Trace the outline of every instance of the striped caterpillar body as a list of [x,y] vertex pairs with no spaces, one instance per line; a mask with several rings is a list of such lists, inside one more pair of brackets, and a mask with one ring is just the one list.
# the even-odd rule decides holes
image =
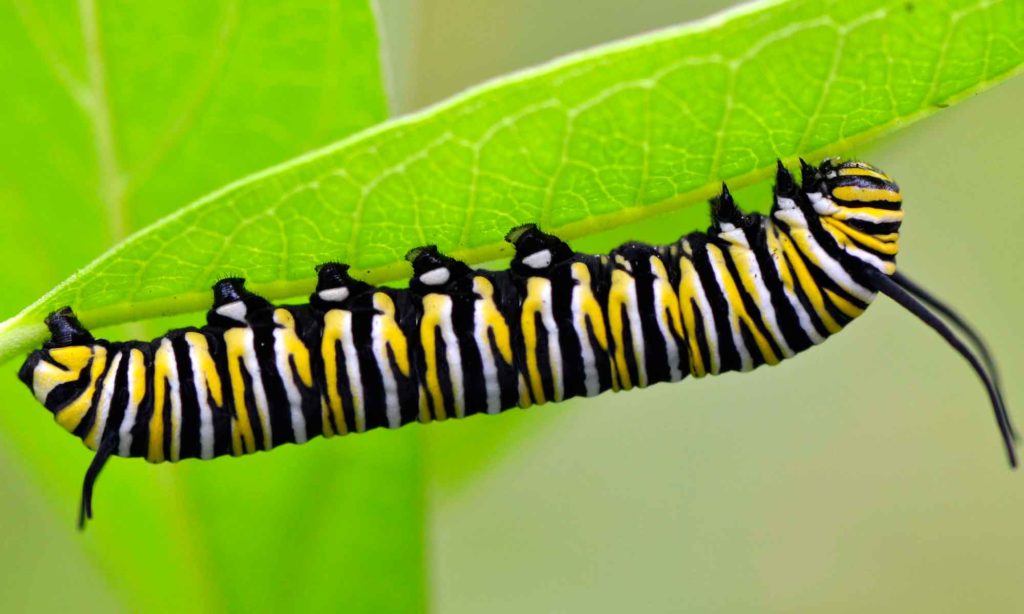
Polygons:
[[[46,318],[53,338],[28,357],[18,375],[60,424],[96,452],[83,486],[80,523],[91,516],[91,492],[97,476],[109,456],[143,457],[152,462],[247,454],[286,443],[486,413],[672,381],[775,364],[823,341],[861,314],[881,291],[936,329],[971,365],[986,386],[1011,463],[1015,466],[1014,433],[1005,410],[991,357],[978,335],[957,314],[895,270],[903,202],[897,185],[881,171],[863,163],[826,161],[816,168],[803,163],[800,186],[779,162],[771,214],[742,214],[726,188],[711,202],[712,224],[706,233],[694,232],[665,247],[629,242],[602,256],[575,253],[566,243],[530,224],[516,228],[506,236],[516,252],[507,271],[476,270],[427,246],[409,251],[413,274],[407,289],[376,287],[350,277],[346,264],[328,263],[318,268],[318,284],[307,305],[277,306],[246,290],[242,279],[219,280],[205,327],[173,330],[152,342],[94,340],[67,307]],[[950,326],[976,347],[968,347]]]

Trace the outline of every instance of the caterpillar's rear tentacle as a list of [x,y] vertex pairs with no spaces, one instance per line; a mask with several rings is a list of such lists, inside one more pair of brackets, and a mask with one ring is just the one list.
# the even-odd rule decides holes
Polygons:
[[999,378],[997,366],[990,350],[981,335],[961,316],[954,310],[901,272],[896,272],[890,278],[921,301],[945,317],[965,335],[977,348],[979,356],[989,372],[993,382],[999,387]]
[[107,461],[117,449],[116,432],[104,437],[96,452],[94,457],[88,468],[83,481],[78,523],[78,529],[84,530],[86,521],[92,518],[93,514],[92,507],[93,490],[99,475]]
[[946,325],[941,319],[931,312],[905,289],[885,274],[873,269],[865,271],[876,289],[894,300],[934,330],[969,363],[985,387],[990,399],[998,426],[1006,449],[1011,467],[1017,467],[1017,462],[1014,437],[1008,414],[998,390],[981,363],[975,355]]

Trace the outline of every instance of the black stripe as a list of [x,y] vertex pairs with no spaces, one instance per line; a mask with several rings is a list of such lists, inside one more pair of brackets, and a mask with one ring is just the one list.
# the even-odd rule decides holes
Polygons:
[[179,453],[180,459],[200,457],[200,416],[198,400],[196,394],[195,381],[196,373],[189,352],[189,346],[184,336],[185,331],[177,331],[171,339],[178,376],[181,407],[180,442]]
[[746,235],[757,262],[760,273],[760,277],[768,291],[779,329],[787,344],[795,354],[813,345],[811,339],[801,326],[796,310],[785,294],[784,286],[771,255],[766,238],[766,220],[758,216],[759,224],[747,230]]

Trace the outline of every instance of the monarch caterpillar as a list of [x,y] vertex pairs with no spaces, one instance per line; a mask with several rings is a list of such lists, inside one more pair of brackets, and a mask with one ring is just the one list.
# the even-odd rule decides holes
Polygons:
[[[475,270],[427,245],[407,253],[414,272],[407,289],[375,287],[351,277],[345,264],[328,263],[318,267],[318,283],[307,305],[277,306],[246,290],[242,278],[217,281],[205,327],[174,330],[150,342],[94,340],[66,306],[46,319],[52,339],[28,356],[18,375],[59,423],[96,452],[84,479],[78,525],[92,517],[92,489],[109,456],[143,457],[152,462],[248,454],[284,443],[486,413],[672,381],[775,364],[823,341],[860,315],[881,291],[936,330],[974,369],[987,390],[1011,465],[1016,467],[1015,434],[1003,402],[992,357],[979,335],[955,312],[896,270],[902,199],[898,186],[883,172],[864,163],[825,161],[817,168],[802,162],[800,186],[779,161],[770,215],[742,214],[725,186],[711,202],[711,226],[663,247],[629,242],[600,257],[574,252],[566,243],[530,224],[514,228],[506,237],[516,251],[507,271]],[[972,351],[952,328],[976,347]]]

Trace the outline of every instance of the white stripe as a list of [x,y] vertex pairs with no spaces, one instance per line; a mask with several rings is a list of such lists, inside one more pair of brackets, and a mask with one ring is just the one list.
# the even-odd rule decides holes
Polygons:
[[214,447],[214,428],[212,422],[212,411],[209,405],[209,393],[206,378],[198,367],[200,363],[198,351],[195,345],[186,337],[189,348],[190,359],[194,368],[193,378],[199,409],[200,426],[199,430],[200,438],[200,458],[209,459],[213,457]]
[[[145,360],[140,351],[129,351],[128,380],[129,399],[122,422],[119,428],[119,455],[125,457],[130,456],[132,441],[132,429],[135,424],[138,408],[141,398],[135,398],[133,383],[136,373],[140,370],[145,370],[145,365],[140,363]],[[144,373],[144,381],[148,380]]]
[[868,264],[884,272],[888,268],[889,264],[874,254],[853,245],[849,246],[839,245],[848,254],[859,259]]
[[810,251],[820,263],[819,268],[838,285],[847,292],[865,302],[871,302],[875,294],[854,281],[840,264],[834,260],[816,240],[807,228],[807,221],[802,212],[798,210],[778,212],[777,217],[788,223],[792,220],[794,228],[790,234],[799,251]]
[[110,362],[97,407],[96,428],[97,437],[96,442],[97,448],[103,439],[109,412],[122,353],[118,352]]
[[[772,254],[772,259],[785,295],[796,312],[800,326],[814,344],[820,344],[825,338],[820,335],[814,326],[810,316],[794,292],[782,280],[782,271],[789,268],[785,261],[786,256],[781,244],[780,234],[785,234],[770,220],[766,232],[771,233],[779,243],[779,251]],[[790,271],[789,278],[797,284],[795,271]]]
[[638,308],[638,300],[636,290],[636,279],[630,274],[630,280],[626,291],[627,297],[626,306],[633,346],[635,362],[637,366],[638,379],[637,386],[642,387],[647,386],[648,382],[645,359],[645,345],[642,328],[642,324]]
[[544,249],[523,258],[522,263],[530,268],[539,269],[547,268],[551,264],[553,256],[549,249]]
[[159,352],[165,352],[169,357],[167,361],[168,368],[167,379],[169,386],[167,391],[171,404],[170,425],[165,425],[171,427],[170,446],[170,462],[176,462],[180,460],[182,413],[180,379],[177,368],[177,363],[172,342],[165,337],[161,342]]
[[596,357],[591,343],[586,321],[587,316],[583,309],[582,302],[584,292],[582,287],[583,281],[577,271],[577,267],[586,267],[581,263],[574,263],[571,268],[572,276],[577,283],[573,290],[571,307],[573,314],[573,325],[581,347],[581,357],[584,369],[586,394],[591,397],[599,394],[600,390],[599,376],[596,364]]
[[433,285],[431,286],[441,285],[447,282],[450,277],[450,273],[448,269],[444,267],[438,267],[419,276],[420,282],[426,285]]
[[[500,412],[501,396],[500,384],[498,380],[498,370],[489,334],[490,328],[485,319],[483,307],[484,300],[477,300],[474,305],[474,337],[481,354],[482,368],[487,396],[487,413],[494,414]],[[482,295],[478,280],[474,278],[474,292],[478,295]]]
[[343,302],[349,295],[349,290],[345,287],[340,287],[336,288],[333,288],[321,290],[318,294],[319,298],[327,302]]
[[545,279],[543,284],[540,284],[542,298],[540,311],[547,334],[549,360],[553,386],[553,401],[558,402],[564,400],[564,383],[563,364],[558,337],[558,328],[553,315],[551,284],[550,280]]
[[341,313],[341,329],[340,340],[345,358],[346,373],[353,402],[353,408],[356,430],[363,433],[366,429],[364,398],[361,376],[361,371],[357,351],[353,342],[352,327],[352,312],[340,309]]
[[670,381],[677,381],[683,378],[680,368],[680,355],[677,343],[666,321],[669,317],[662,297],[665,286],[670,286],[667,279],[663,278],[654,263],[656,256],[651,256],[651,271],[655,278],[653,285],[654,306],[656,315],[655,319],[665,342],[668,362],[670,370]]
[[842,211],[835,214],[835,218],[841,221],[850,220],[860,220],[875,223],[889,223],[902,222],[903,218],[902,211],[898,210],[887,211],[884,213],[870,213],[860,212],[855,209],[845,207]]
[[[734,311],[732,303],[729,299],[723,279],[723,275],[717,264],[721,263],[724,267],[724,255],[718,247],[709,244],[707,248],[709,264],[714,274],[718,286],[725,300],[728,310],[728,320],[734,343],[740,356],[740,371],[747,371],[753,368],[753,362],[750,352],[746,346],[739,328],[740,322]],[[717,259],[713,254],[718,255]]]
[[[694,284],[697,307],[700,312],[703,322],[703,328],[705,332],[705,340],[708,347],[710,363],[706,370],[712,374],[719,374],[721,370],[720,365],[720,351],[715,316],[707,298],[702,281],[695,268],[691,268],[693,275],[697,277]],[[686,259],[692,261],[692,250],[685,249],[689,255]],[[681,305],[681,308],[689,309],[689,305]]]
[[752,272],[751,277],[754,283],[754,292],[753,297],[761,314],[762,318],[781,350],[784,357],[788,358],[795,355],[783,334],[777,320],[777,315],[773,306],[770,294],[763,280],[765,273],[761,268],[753,251],[741,248],[734,251],[730,250],[734,260],[741,258],[746,261],[748,270]]
[[220,315],[233,320],[244,323],[246,321],[247,309],[244,303],[241,300],[228,303],[215,309],[215,312]]
[[253,395],[255,400],[256,408],[261,420],[261,426],[265,425],[263,429],[264,441],[264,448],[269,450],[273,441],[272,425],[270,419],[269,407],[262,380],[261,370],[259,364],[254,345],[254,331],[250,328],[245,328],[243,338],[243,358],[245,366],[251,377],[252,381]]
[[[290,357],[285,340],[286,331],[282,329],[275,329],[274,334],[275,342],[274,347],[277,370],[282,381],[288,399],[293,435],[296,443],[304,443],[307,439],[305,420],[302,410],[302,396],[296,381],[296,375],[290,363]],[[275,322],[278,316],[275,314]]]
[[[386,416],[389,428],[397,428],[402,425],[398,397],[398,385],[392,369],[388,349],[388,343],[383,333],[384,329],[384,316],[379,314],[372,317],[371,332],[374,354],[382,379],[385,397]],[[375,309],[381,310],[381,306],[377,304],[379,292],[373,297]]]
[[448,369],[452,388],[454,408],[456,417],[461,418],[465,416],[465,400],[463,379],[464,375],[459,344],[452,325],[452,301],[450,297],[442,295],[440,300],[439,323],[442,339],[445,344],[445,357],[448,364]]

